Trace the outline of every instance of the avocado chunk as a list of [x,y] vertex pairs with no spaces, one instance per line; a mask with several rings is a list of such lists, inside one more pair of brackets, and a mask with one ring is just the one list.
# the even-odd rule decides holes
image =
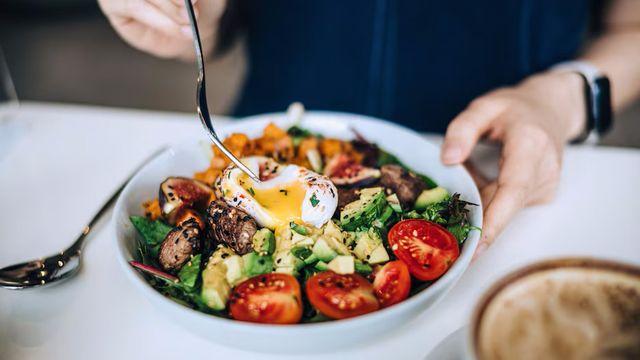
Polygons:
[[225,246],[218,246],[218,247],[215,251],[210,257],[208,263],[209,264],[217,264],[221,263],[227,258],[231,256],[236,255],[234,251],[231,249]]
[[371,253],[379,246],[383,243],[375,231],[367,231],[365,232],[358,233],[356,241],[356,245],[353,250],[353,252],[357,258],[363,261],[369,262]]
[[304,260],[303,260],[306,265],[310,265],[315,263],[319,261],[319,260],[316,255],[312,253],[311,255]]
[[227,280],[230,285],[234,286],[238,283],[244,280],[245,276],[243,270],[244,269],[243,258],[238,255],[232,255],[223,260],[223,262],[227,268],[226,275]]
[[301,246],[296,246],[291,249],[291,253],[296,257],[303,261],[304,261],[308,258],[313,255],[313,253],[311,249],[307,247]]
[[373,271],[372,267],[368,264],[364,263],[363,262],[359,260],[355,260],[354,262],[355,272],[365,275],[369,275]]
[[328,263],[328,269],[333,271],[339,274],[350,274],[354,273],[355,269],[355,265],[353,256],[345,255],[340,255],[335,257],[332,261]]
[[340,255],[350,255],[351,253],[348,247],[340,241],[338,239],[331,237],[323,236],[322,239],[324,239],[329,246]]
[[386,262],[390,260],[389,256],[384,246],[385,245],[380,244],[370,253],[369,258],[367,261],[370,264],[375,265],[373,264],[378,264]]
[[225,263],[215,263],[210,260],[207,266],[202,273],[202,281],[201,298],[206,306],[214,310],[224,310],[225,308],[231,292],[231,287],[226,278],[227,269]]
[[319,271],[327,271],[328,269],[328,265],[326,262],[322,261],[318,261],[314,266],[315,269]]
[[394,212],[401,213],[402,211],[401,205],[399,199],[395,193],[386,197],[386,199],[389,205],[393,210]]
[[317,240],[312,249],[313,254],[321,261],[328,262],[332,260],[338,255],[328,244],[324,238],[321,238]]
[[299,233],[293,232],[291,242],[292,246],[311,246],[314,244],[314,240],[310,237],[305,235],[300,235]]
[[449,197],[449,192],[445,188],[441,187],[436,187],[436,188],[425,190],[420,194],[416,200],[415,205],[415,209],[419,211],[426,209],[429,205],[443,201]]
[[289,226],[280,226],[275,228],[275,235],[276,243],[275,250],[276,252],[292,248],[292,240],[293,232]]
[[329,237],[335,238],[341,242],[343,242],[345,236],[341,229],[339,228],[333,220],[330,220],[325,226],[323,230],[323,235]]
[[275,272],[287,273],[295,276],[297,273],[305,264],[302,260],[293,255],[289,249],[279,251],[274,254],[275,262]]
[[387,202],[385,196],[383,187],[361,189],[359,199],[346,205],[340,214],[340,223],[343,229],[347,231],[353,231],[359,228],[366,227],[368,226],[382,214],[387,206]]
[[263,256],[254,251],[249,253],[242,256],[243,260],[244,267],[243,271],[245,276],[251,277],[262,274],[269,273],[273,270],[273,258],[267,255]]
[[264,228],[257,231],[252,238],[253,246],[254,251],[261,255],[272,255],[275,250],[275,237],[273,232],[267,228]]

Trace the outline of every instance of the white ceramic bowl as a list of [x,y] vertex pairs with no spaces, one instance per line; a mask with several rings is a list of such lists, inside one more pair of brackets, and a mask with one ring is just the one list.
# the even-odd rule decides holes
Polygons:
[[[137,233],[129,221],[129,216],[142,214],[141,203],[157,196],[159,183],[168,176],[188,176],[207,167],[209,160],[202,144],[204,137],[172,148],[158,156],[138,173],[125,188],[115,207],[113,218],[119,259],[125,272],[136,288],[144,293],[161,312],[169,316],[189,330],[201,336],[224,345],[250,350],[273,352],[296,352],[323,348],[333,351],[337,348],[376,338],[410,321],[436,303],[456,282],[468,266],[479,240],[479,231],[472,231],[465,243],[460,256],[447,273],[425,290],[392,307],[351,319],[313,324],[304,324],[284,326],[255,324],[230,320],[201,313],[179,304],[165,297],[150,286],[138,272],[127,263],[134,258]],[[405,164],[419,172],[428,175],[451,192],[460,192],[462,199],[481,205],[480,195],[471,177],[462,166],[447,167],[440,164],[439,149],[426,141],[417,133],[389,122],[357,115],[327,112],[307,112],[300,125],[315,132],[328,136],[349,139],[353,137],[350,127],[355,129],[366,138],[400,158]],[[292,124],[284,114],[267,114],[248,118],[225,126],[220,132],[222,137],[233,132],[243,132],[252,137],[259,136],[268,122],[273,122],[285,128]],[[482,206],[471,208],[470,218],[473,225],[482,226]],[[320,343],[331,346],[316,346]]]

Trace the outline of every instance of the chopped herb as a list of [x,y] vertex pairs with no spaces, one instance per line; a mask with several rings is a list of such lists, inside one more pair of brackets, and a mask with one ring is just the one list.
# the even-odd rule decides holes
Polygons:
[[291,223],[290,221],[290,228],[297,233],[304,236],[308,235],[309,233],[308,229],[304,226],[296,223],[292,221]]
[[255,192],[253,188],[251,186],[250,188],[249,186],[248,191],[252,196],[255,196]]
[[312,207],[316,207],[320,201],[317,198],[315,194],[314,193],[310,199],[310,202],[312,206]]
[[281,189],[278,191],[284,194],[284,196],[286,196],[288,195],[288,191],[285,189]]

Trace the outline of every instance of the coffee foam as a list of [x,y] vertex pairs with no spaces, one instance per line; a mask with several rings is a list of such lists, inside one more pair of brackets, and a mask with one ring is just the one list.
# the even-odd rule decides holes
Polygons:
[[573,267],[545,270],[526,275],[503,287],[488,303],[478,320],[476,335],[476,348],[480,359],[628,359],[640,359],[640,276],[614,270],[578,267]]

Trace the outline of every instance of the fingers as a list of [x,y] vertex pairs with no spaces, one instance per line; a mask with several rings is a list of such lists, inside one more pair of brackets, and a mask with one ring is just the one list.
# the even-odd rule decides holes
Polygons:
[[459,164],[465,161],[480,138],[487,130],[491,121],[500,115],[504,108],[502,101],[491,99],[480,99],[471,103],[469,107],[457,116],[450,124],[447,130],[442,148],[442,162],[448,165]]
[[[184,7],[186,5],[184,0],[170,0],[173,4],[180,7]],[[194,6],[196,4],[198,0],[191,0],[191,2]]]
[[188,15],[184,3],[180,4],[175,4],[174,2],[165,0],[145,0],[154,6],[171,19],[179,25],[189,25],[189,20]]
[[138,2],[139,9],[141,10],[131,13],[138,22],[168,36],[178,36],[189,37],[191,33],[188,26],[181,25],[181,24],[174,20],[174,18],[163,11],[163,10],[149,2]]
[[464,162],[464,166],[470,174],[476,185],[480,189],[482,189],[488,185],[490,181],[488,177],[479,169],[477,167],[474,163],[469,160]]
[[537,151],[535,145],[525,137],[509,136],[505,141],[503,152],[503,161],[497,182],[483,190],[483,195],[491,198],[486,206],[481,243],[483,248],[488,247],[516,213],[526,205],[529,193],[534,185],[536,177],[536,172],[539,167],[541,153]]

